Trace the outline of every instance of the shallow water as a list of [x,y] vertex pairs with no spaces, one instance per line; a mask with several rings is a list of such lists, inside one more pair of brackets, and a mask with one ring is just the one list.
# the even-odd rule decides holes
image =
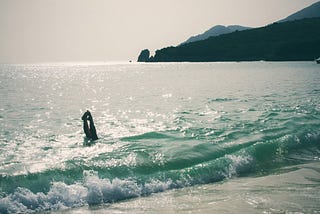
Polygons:
[[[254,179],[258,176],[266,177],[288,171],[286,169],[303,164],[319,164],[320,132],[320,71],[319,66],[311,62],[288,62],[280,63],[253,62],[249,63],[176,63],[142,64],[82,64],[0,65],[0,180],[0,213],[7,213],[57,210],[113,203],[117,204],[123,200],[144,196],[148,198],[150,194],[177,189],[184,189],[204,184],[213,184],[217,182],[232,182],[237,178]],[[90,109],[93,115],[99,138],[95,143],[85,139],[83,134],[81,116],[86,109]]]
[[113,204],[79,208],[65,211],[64,214],[75,214],[80,213],[84,214],[105,213],[167,213],[317,213],[320,209],[319,203],[320,197],[319,193],[320,187],[320,173],[319,164],[310,164],[302,165],[287,168],[288,172],[275,175],[271,175],[260,177],[246,177],[236,178],[212,184],[197,185],[180,189],[169,190],[163,193],[159,193],[146,197],[140,197]]

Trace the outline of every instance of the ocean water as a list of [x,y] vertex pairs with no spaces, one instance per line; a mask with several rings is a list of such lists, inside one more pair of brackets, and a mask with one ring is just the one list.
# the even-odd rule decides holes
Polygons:
[[[320,213],[320,66],[310,62],[247,62],[243,63],[166,63],[144,64],[134,63],[124,64],[54,64],[0,65],[0,213],[28,213],[52,211],[76,213],[94,212],[125,213],[201,212],[206,213],[235,213],[239,212],[260,213],[294,212],[307,213]],[[100,140],[92,142],[84,137],[81,116],[88,108],[92,113]]]

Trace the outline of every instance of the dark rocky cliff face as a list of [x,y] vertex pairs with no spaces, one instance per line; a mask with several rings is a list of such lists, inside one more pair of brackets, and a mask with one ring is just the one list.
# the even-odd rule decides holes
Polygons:
[[147,49],[143,50],[142,50],[138,58],[138,62],[145,62],[149,61],[150,55],[150,51]]

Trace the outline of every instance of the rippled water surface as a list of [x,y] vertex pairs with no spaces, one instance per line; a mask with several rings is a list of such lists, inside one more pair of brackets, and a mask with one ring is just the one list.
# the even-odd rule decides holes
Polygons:
[[[27,65],[0,65],[0,213],[31,212],[62,209],[113,203],[132,198],[175,189],[187,188],[202,184],[214,184],[221,181],[227,182],[240,177],[252,178],[269,176],[294,170],[294,166],[312,163],[319,167],[320,155],[320,67],[312,62],[284,62],[280,63],[252,62],[250,63],[209,63],[105,64],[49,64]],[[84,138],[81,116],[87,109],[91,110],[100,140],[91,142]],[[310,199],[312,204],[316,204],[320,197],[314,194]],[[315,177],[315,188],[319,188],[319,178]],[[310,211],[320,210],[316,205]]]

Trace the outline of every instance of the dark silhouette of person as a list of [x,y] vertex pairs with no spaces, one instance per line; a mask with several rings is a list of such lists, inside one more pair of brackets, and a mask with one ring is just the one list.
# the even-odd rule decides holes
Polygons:
[[[83,122],[83,126],[84,132],[86,135],[86,137],[92,140],[97,140],[98,138],[96,131],[95,124],[94,126],[93,118],[90,112],[90,111],[87,110],[82,117]],[[88,124],[88,120],[89,122],[91,124]]]

